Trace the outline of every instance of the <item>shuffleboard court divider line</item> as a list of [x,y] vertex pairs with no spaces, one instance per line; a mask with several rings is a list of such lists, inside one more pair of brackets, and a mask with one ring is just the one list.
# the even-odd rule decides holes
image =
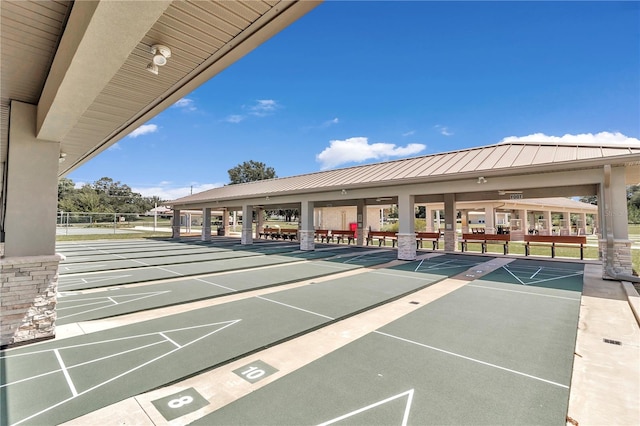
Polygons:
[[323,314],[318,313],[308,310],[291,305],[281,302],[270,299],[263,296],[256,296],[256,298],[270,302],[274,303],[290,308],[318,316],[331,320],[335,320],[335,318],[330,317]]
[[373,331],[375,333],[399,340],[429,349],[449,355],[500,370],[508,372],[542,382],[565,389],[569,389],[569,386],[556,382],[519,371],[500,366],[496,364],[491,363],[439,348],[390,334],[379,331]]
[[467,284],[466,288],[467,287],[481,288],[482,289],[499,291],[510,292],[529,295],[536,296],[552,298],[560,299],[565,300],[578,301],[582,300],[580,298],[576,298],[560,296],[551,295],[533,292],[528,292],[524,291],[514,290],[498,288],[487,286],[472,284]]
[[54,353],[60,366],[60,370],[61,370],[66,380],[73,397],[77,397],[78,393],[72,380],[69,374],[66,366],[60,354],[58,349],[54,349]]

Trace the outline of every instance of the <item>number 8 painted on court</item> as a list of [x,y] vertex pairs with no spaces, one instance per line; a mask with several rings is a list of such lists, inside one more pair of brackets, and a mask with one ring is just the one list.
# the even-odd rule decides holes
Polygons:
[[189,396],[182,396],[184,397],[174,399],[170,401],[169,401],[167,405],[171,408],[180,408],[184,406],[193,402],[193,397]]

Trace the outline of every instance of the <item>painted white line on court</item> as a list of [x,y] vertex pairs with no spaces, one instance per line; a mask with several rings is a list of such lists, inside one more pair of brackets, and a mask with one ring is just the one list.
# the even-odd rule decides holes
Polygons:
[[506,265],[502,267],[505,270],[511,275],[519,282],[523,285],[527,286],[526,285],[528,284],[526,284],[518,277],[507,268],[506,269]]
[[504,269],[521,283],[521,284],[526,285],[536,284],[540,283],[568,278],[576,276],[580,276],[584,275],[582,271],[575,271],[566,275],[559,275],[553,276],[549,278],[540,279],[538,280],[525,283],[519,278],[507,267],[508,265],[503,266],[503,270]]
[[532,275],[531,275],[529,279],[533,279],[538,273],[542,271],[543,268],[541,267],[539,267],[537,271]]
[[58,349],[54,349],[54,353],[56,357],[61,368],[60,369],[62,372],[66,380],[70,390],[73,396],[74,397],[78,395],[78,393],[68,372],[64,362],[61,357],[59,352]]
[[410,390],[396,395],[362,408],[351,412],[328,421],[320,424],[317,426],[326,426],[340,421],[371,409],[389,402],[402,397],[407,396],[407,402],[405,407],[402,421],[401,425],[406,426],[407,424],[413,398],[414,389],[410,389]]
[[297,307],[281,302],[266,298],[262,296],[256,296],[256,298],[278,304],[294,309],[298,310],[315,315],[328,319],[333,320],[334,318],[321,314],[301,308]]
[[[374,270],[369,272],[369,273],[379,275],[391,276],[393,277],[400,278],[398,277],[422,281],[433,282],[433,280],[426,280],[424,276],[409,276],[396,274],[388,272],[386,272],[383,270]],[[412,272],[410,271],[405,271],[408,272]]]
[[194,280],[198,281],[214,286],[218,287],[235,292],[239,291],[238,290],[228,287],[218,284],[209,282],[201,278],[197,278]]
[[64,280],[63,284],[61,279],[58,286],[60,288],[65,288],[73,286],[80,284],[94,284],[100,282],[107,281],[115,279],[131,277],[133,275],[118,275],[114,276],[108,276],[96,278],[83,278],[79,280],[77,279],[70,279],[68,278]]
[[[190,341],[184,345],[160,355],[136,366],[92,387],[54,404],[15,423],[12,425],[18,425],[68,402],[79,396],[81,396],[129,374],[165,357],[174,353],[181,349],[199,341],[224,329],[242,320],[240,319],[216,323],[171,330],[165,330],[164,333],[204,327],[212,325],[227,324],[222,327]],[[164,332],[156,332],[135,336],[130,336],[123,338],[111,339],[111,341],[126,340],[132,338],[137,338],[142,336],[159,335]],[[102,358],[89,361],[84,364],[97,361],[115,356],[120,354],[113,354]],[[91,344],[102,343],[107,341],[95,342],[89,344],[77,345],[75,346],[86,346]],[[52,350],[44,350],[30,353],[46,352]],[[162,342],[158,342],[153,344],[168,342],[165,338]],[[83,364],[79,364],[71,367],[72,369]],[[63,348],[59,348],[52,351],[56,351]],[[134,348],[136,350],[141,348]]]
[[[108,300],[112,302],[112,303],[108,305],[86,310],[68,315],[58,317],[58,319],[62,319],[95,311],[112,307],[116,305],[122,305],[167,293],[171,293],[171,290],[145,293],[128,294],[108,297],[106,296],[88,299],[81,299],[86,300],[96,299],[98,300],[102,299],[104,304]],[[100,302],[96,302],[89,304],[77,305],[59,309],[63,310],[66,309],[72,309],[102,303]],[[126,298],[132,296],[141,296],[122,302],[115,301],[115,298]],[[67,303],[72,303],[74,300],[66,300]]]
[[174,274],[180,276],[184,276],[184,274],[173,271],[162,267],[156,266],[155,268],[159,269],[160,270]]
[[[58,312],[71,309],[75,309],[85,307],[99,305],[103,305],[108,302],[110,307],[113,303],[108,300],[104,297],[99,298],[92,298],[95,299],[100,299],[97,301],[70,306],[64,307],[59,306],[65,302],[70,303],[77,302],[75,301],[59,301],[57,305],[56,304],[56,309]],[[57,317],[58,320],[63,317]]]
[[422,259],[414,270],[414,272],[417,272],[419,270],[425,259]]
[[566,389],[569,389],[569,386],[549,380],[545,379],[522,372],[504,367],[494,364],[469,357],[425,344],[378,331],[373,331],[375,333],[399,340],[449,355],[463,359],[476,363],[508,372],[542,382]]
[[575,298],[559,296],[545,294],[533,292],[529,292],[516,290],[505,289],[486,286],[474,284],[467,284],[467,287],[472,287],[490,290],[509,292],[544,297],[576,301],[580,301],[580,298]]
[[164,333],[160,332],[159,335],[163,337],[168,341],[173,344],[178,348],[181,348],[181,345],[180,345],[172,339],[165,335]]

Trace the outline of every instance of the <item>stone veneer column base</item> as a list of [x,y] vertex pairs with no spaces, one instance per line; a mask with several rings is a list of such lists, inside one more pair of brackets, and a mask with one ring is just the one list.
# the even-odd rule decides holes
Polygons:
[[211,226],[207,226],[209,227],[203,227],[201,237],[201,241],[211,241],[212,238],[211,233]]
[[450,252],[456,251],[457,243],[457,234],[455,230],[445,230],[444,233],[444,250],[447,251],[452,251]]
[[55,337],[55,329],[58,276],[58,264],[65,257],[61,255],[12,257],[0,259],[0,347],[4,348]]
[[310,251],[315,250],[315,230],[299,230],[298,233],[300,241],[300,249],[306,251]]
[[[633,271],[631,249],[632,242],[629,240],[615,240],[613,248],[613,259],[612,266],[615,272],[624,275],[632,275]],[[605,279],[616,279],[608,275],[606,270],[607,266],[607,241],[601,239],[599,242],[599,251],[600,251],[603,268],[603,273],[602,277]]]
[[416,238],[415,233],[403,234],[399,233],[397,234],[398,244],[398,260],[416,260]]
[[253,244],[253,233],[252,229],[245,229],[243,228],[241,232],[241,244]]

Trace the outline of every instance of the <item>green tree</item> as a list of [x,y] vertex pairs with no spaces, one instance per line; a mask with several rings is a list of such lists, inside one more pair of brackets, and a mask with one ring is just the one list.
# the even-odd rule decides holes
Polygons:
[[594,196],[587,196],[581,197],[580,196],[579,201],[590,204],[595,205],[599,204],[598,203],[597,200],[597,196],[593,195]]
[[276,178],[277,176],[274,168],[266,166],[264,163],[251,160],[240,164],[235,167],[228,170],[229,180],[230,178],[230,184],[237,184]]
[[59,210],[70,212],[94,212],[117,213],[127,213],[136,214],[143,213],[153,208],[156,204],[161,205],[163,201],[158,196],[144,197],[140,194],[135,192],[127,185],[107,177],[103,177],[92,184],[85,184],[82,188],[76,189],[72,180],[64,177],[59,181],[58,190],[58,206]]
[[61,178],[58,183],[58,200],[59,202],[64,199],[71,196],[75,190],[75,184],[71,179],[67,178]]

